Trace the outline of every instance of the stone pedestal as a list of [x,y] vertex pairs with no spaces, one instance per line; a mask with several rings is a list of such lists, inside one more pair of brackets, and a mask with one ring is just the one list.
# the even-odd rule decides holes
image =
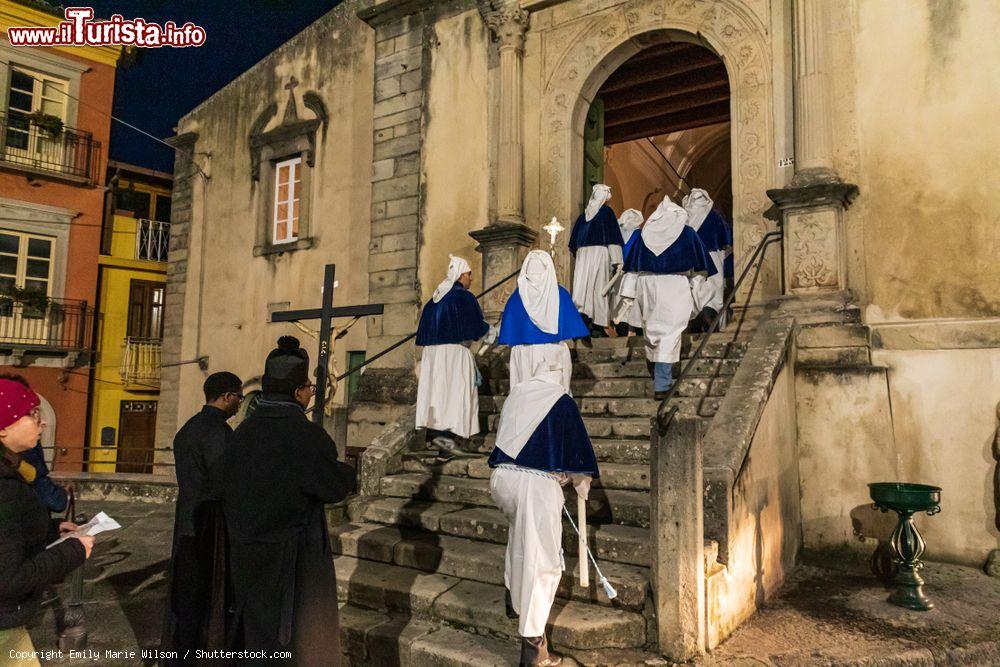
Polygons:
[[858,187],[852,184],[835,181],[768,190],[767,194],[775,204],[765,215],[781,224],[783,231],[784,275],[784,293],[789,294],[836,291],[847,289],[847,255],[843,213],[858,193]]
[[[470,232],[470,236],[479,244],[476,250],[482,254],[482,279],[483,289],[488,288],[519,269],[528,251],[536,244],[537,232],[524,224],[518,223],[492,225],[483,229]],[[497,322],[508,298],[516,287],[516,280],[512,279],[485,296],[481,303],[486,319],[491,322]]]

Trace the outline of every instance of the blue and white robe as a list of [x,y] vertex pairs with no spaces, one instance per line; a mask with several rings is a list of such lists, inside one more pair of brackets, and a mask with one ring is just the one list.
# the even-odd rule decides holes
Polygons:
[[421,358],[416,407],[416,427],[448,431],[465,439],[479,432],[477,371],[474,357],[468,346],[488,333],[489,326],[474,295],[457,282],[439,301],[431,300],[424,306],[417,331],[416,345],[424,347]]
[[577,308],[598,326],[605,327],[610,324],[611,295],[602,295],[603,289],[612,276],[612,266],[621,265],[623,260],[622,249],[624,244],[616,216],[611,208],[605,204],[601,206],[592,219],[586,219],[586,213],[581,213],[574,224],[569,241],[569,248],[575,258],[572,297]]
[[589,332],[578,311],[568,291],[558,285],[559,299],[558,328],[555,333],[545,333],[531,320],[523,304],[519,289],[515,289],[505,305],[501,320],[497,344],[511,346],[509,369],[511,388],[532,375],[539,362],[547,355],[556,354],[561,360],[561,383],[566,392],[570,392],[572,365],[570,350],[565,341],[589,336]]
[[625,259],[626,276],[623,280],[622,294],[635,298],[643,324],[646,358],[651,362],[677,362],[680,357],[681,339],[690,319],[698,312],[692,292],[708,276],[716,275],[717,271],[705,247],[694,230],[682,222],[667,233],[674,238],[659,254],[650,249],[643,234],[657,233],[648,223],[642,232],[633,235]]
[[564,502],[562,487],[570,474],[599,475],[595,454],[576,404],[560,385],[555,372],[540,374],[515,386],[504,403],[499,422],[496,445],[488,461],[493,470],[490,485],[493,498],[509,522],[505,567],[505,584],[510,592],[512,604],[519,615],[519,634],[524,637],[542,637],[562,574],[562,510]]

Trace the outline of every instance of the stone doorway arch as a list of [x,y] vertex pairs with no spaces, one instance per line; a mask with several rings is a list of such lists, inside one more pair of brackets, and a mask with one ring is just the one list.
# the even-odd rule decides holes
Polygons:
[[[734,239],[737,273],[742,268],[741,258],[748,257],[772,224],[762,216],[770,204],[765,191],[775,185],[772,64],[767,29],[741,1],[726,0],[710,3],[687,0],[633,0],[606,10],[592,13],[546,30],[543,38],[538,216],[536,229],[553,216],[570,223],[578,213],[582,194],[583,126],[589,106],[603,82],[628,59],[645,48],[675,40],[696,43],[715,52],[725,64],[730,80]],[[780,262],[772,255],[763,267],[755,301],[780,294]],[[564,273],[569,265],[567,251],[562,247],[556,263]]]

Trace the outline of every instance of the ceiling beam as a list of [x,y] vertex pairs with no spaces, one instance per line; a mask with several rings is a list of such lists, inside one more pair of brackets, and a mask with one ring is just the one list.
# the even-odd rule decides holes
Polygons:
[[655,118],[659,118],[683,112],[689,112],[696,113],[703,110],[707,107],[714,108],[723,103],[728,107],[730,97],[728,90],[721,90],[696,93],[682,96],[665,103],[661,102],[644,105],[638,105],[614,112],[605,114],[605,129]]
[[602,95],[630,88],[639,84],[648,83],[665,79],[688,72],[696,71],[711,66],[717,65],[721,62],[719,58],[710,52],[704,51],[680,58],[673,58],[665,59],[664,65],[656,68],[641,64],[632,67],[627,63],[620,68],[604,83],[598,94]]
[[610,145],[627,141],[666,134],[686,129],[690,129],[718,123],[730,120],[729,107],[730,102],[726,101],[703,107],[663,115],[605,129],[605,145]]
[[724,66],[720,65],[680,75],[649,84],[643,84],[602,96],[606,112],[685,94],[716,88],[729,90],[729,85]]

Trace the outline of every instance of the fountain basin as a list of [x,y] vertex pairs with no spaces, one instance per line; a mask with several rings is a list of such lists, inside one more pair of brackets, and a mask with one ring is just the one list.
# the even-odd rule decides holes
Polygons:
[[871,498],[879,509],[908,513],[913,513],[925,511],[935,513],[940,510],[940,500],[941,488],[936,486],[921,484],[892,482],[868,483]]

